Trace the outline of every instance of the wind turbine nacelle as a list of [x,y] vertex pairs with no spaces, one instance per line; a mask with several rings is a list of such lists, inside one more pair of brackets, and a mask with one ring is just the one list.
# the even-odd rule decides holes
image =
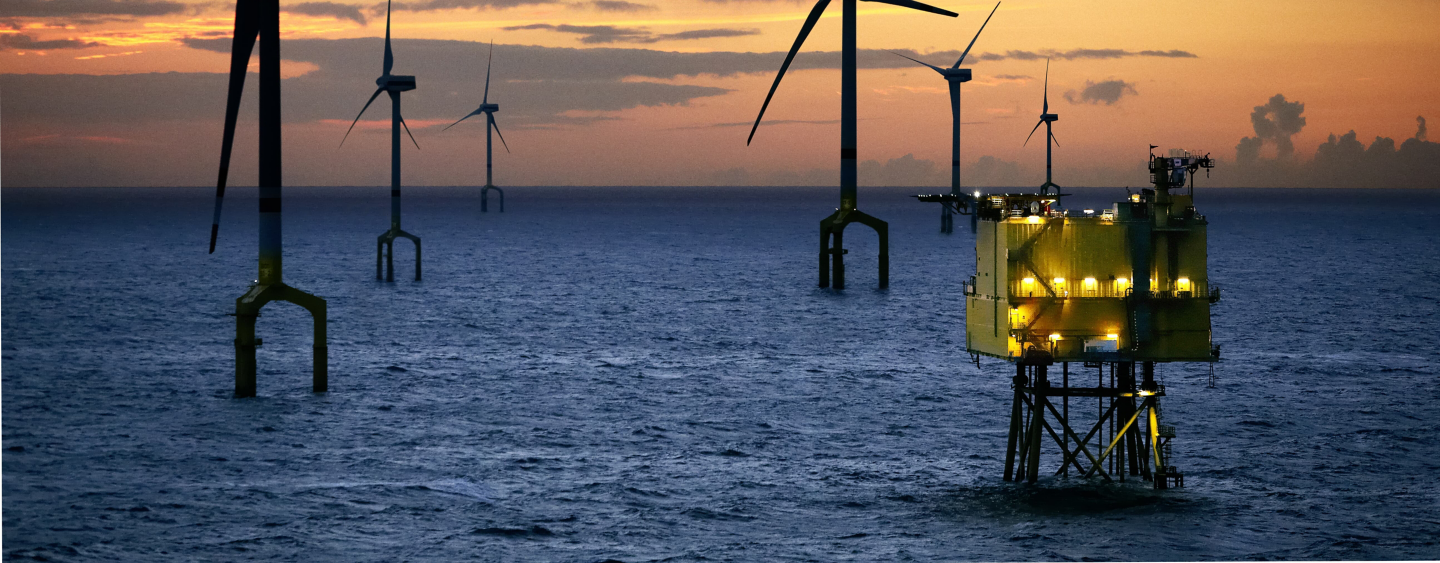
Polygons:
[[416,89],[416,81],[415,76],[393,75],[379,77],[376,82],[378,86],[392,92],[399,92],[408,91]]
[[496,104],[485,103],[480,106],[477,110],[479,112],[494,112],[499,111],[499,106]]
[[967,82],[972,80],[972,70],[967,68],[965,69],[945,69],[943,74],[947,80],[959,82]]
[[1058,121],[1059,117],[1058,114],[1044,113],[1041,116],[1041,120],[1047,122],[1051,122]]

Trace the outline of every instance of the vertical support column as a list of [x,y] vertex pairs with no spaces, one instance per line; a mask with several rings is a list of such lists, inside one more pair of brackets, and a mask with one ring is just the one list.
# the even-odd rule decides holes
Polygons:
[[[1118,477],[1123,483],[1126,473],[1126,466],[1129,465],[1129,474],[1134,475],[1138,474],[1135,467],[1135,432],[1128,432],[1122,437],[1121,450],[1116,460]],[[1118,390],[1122,392],[1131,393],[1135,391],[1133,368],[1133,363],[1122,363],[1118,380]],[[1120,397],[1117,409],[1117,419],[1128,421],[1135,412],[1135,403],[1133,397]]]
[[313,393],[328,392],[328,369],[327,306],[325,300],[316,298],[320,302],[316,305],[311,307],[314,328],[313,361]]
[[279,33],[279,0],[268,0],[260,17],[259,36],[260,79],[259,112],[259,270],[257,278],[260,285],[273,285],[282,283],[282,231],[281,212],[282,182],[280,42]]
[[[392,136],[391,207],[392,212],[391,225],[392,234],[397,233],[401,227],[401,156],[400,152],[401,144],[400,132],[401,126],[401,101],[399,92],[389,91],[389,95],[392,100]],[[393,281],[392,275],[389,281]]]
[[[856,74],[857,0],[842,0],[843,7],[842,40],[841,133],[841,211],[855,210],[858,204],[857,137],[857,81]],[[837,243],[837,250],[842,247]]]
[[1027,481],[1032,484],[1037,482],[1039,473],[1040,446],[1042,437],[1041,433],[1044,419],[1044,410],[1043,401],[1047,400],[1043,392],[1049,387],[1047,372],[1047,366],[1043,365],[1035,366],[1036,373],[1035,392],[1031,393],[1032,407],[1028,445],[1030,450],[1028,456]]
[[486,111],[487,118],[486,153],[486,187],[493,186],[493,160],[492,131],[494,124],[493,113]]
[[878,260],[878,287],[882,289],[888,288],[889,258],[888,251],[889,246],[888,241],[888,223],[881,221],[875,221],[879,224],[871,225],[877,230],[879,251]]
[[386,282],[394,282],[393,269],[393,254],[394,238],[392,237],[386,241]]
[[830,231],[831,219],[827,218],[821,221],[820,228],[819,271],[819,287],[829,287],[830,283],[829,277],[831,248],[830,245]]
[[832,251],[833,256],[832,261],[832,287],[837,290],[842,290],[845,286],[845,280],[844,257],[845,252],[843,244],[843,230],[845,225],[842,223],[838,225],[832,225],[833,248]]
[[[1067,427],[1069,424],[1068,401],[1069,397],[1068,385],[1068,362],[1062,362],[1062,386],[1065,390],[1065,394],[1062,398],[1062,416],[1065,420],[1063,422]],[[1063,450],[1069,451],[1068,445],[1070,437],[1068,432],[1062,434]],[[1071,465],[1067,463],[1062,466],[1062,473],[1068,477],[1068,467]]]
[[235,340],[236,366],[235,397],[240,398],[254,397],[256,393],[256,369],[257,371],[255,328],[258,314],[243,310],[237,299],[237,336]]
[[415,245],[415,281],[421,281],[422,252],[421,241],[417,236],[413,238]]
[[1022,393],[1027,381],[1024,364],[1016,363],[1016,374],[1012,380],[1014,390],[1004,473],[1004,481],[1011,481],[1014,475],[1014,464],[1017,452],[1017,447],[1022,426]]
[[384,280],[383,269],[383,262],[384,248],[385,244],[382,236],[377,241],[376,268],[376,280]]

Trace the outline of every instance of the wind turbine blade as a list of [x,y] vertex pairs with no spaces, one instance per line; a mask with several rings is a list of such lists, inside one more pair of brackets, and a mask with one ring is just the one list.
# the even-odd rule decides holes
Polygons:
[[914,9],[951,17],[958,17],[958,14],[913,0],[863,0],[867,1],[887,4]]
[[1047,57],[1047,63],[1044,86],[1043,102],[1043,106],[1042,113],[1048,113],[1048,74],[1049,60]]
[[1022,145],[1022,147],[1028,145],[1028,141],[1033,135],[1033,134],[1044,121],[1043,120],[1036,123],[1038,124],[1035,126],[1027,137],[1026,141]]
[[1059,146],[1058,140],[1055,136],[1054,137],[1053,132],[1049,134],[1051,140],[1055,142],[1056,146]]
[[1000,4],[998,1],[997,4],[980,28],[975,36],[952,68],[958,68],[968,54],[971,49],[986,25],[995,12]]
[[259,10],[256,3],[242,1],[236,3],[236,13],[231,62],[221,156],[218,175],[216,197],[209,248],[209,254],[215,252],[224,194],[228,177],[228,169],[230,162],[238,113],[249,61],[259,30]]
[[458,124],[468,118],[477,114],[482,113],[478,110],[477,110],[465,116],[443,129],[442,128],[442,132]]
[[907,59],[930,68],[941,74],[943,76],[945,72],[941,68],[907,56],[896,52],[890,51],[891,53],[896,55]]
[[768,106],[786,71],[792,62],[800,47],[822,15],[831,0],[819,0],[807,17],[793,45],[789,51],[768,93],[747,140],[748,147]]
[[494,127],[495,130],[507,152],[507,155],[510,151],[506,143],[498,125],[494,120],[491,114],[488,118],[488,122],[490,126]]
[[389,76],[393,65],[393,55],[391,47],[390,33],[391,11],[391,1],[387,0],[387,16],[384,57],[383,70],[382,75]]
[[340,146],[343,147],[343,143],[348,137],[348,135],[353,129],[358,120],[373,102],[385,89],[383,87],[376,90],[372,97],[367,102],[355,119],[343,138]]
[[404,119],[402,115],[400,118],[400,122],[402,126],[411,139],[418,151],[420,148],[413,135],[408,128],[408,123],[407,125]]
[[492,41],[489,56],[487,60],[487,69],[484,96],[482,100],[482,104],[488,103],[488,88],[490,81],[491,62],[493,61],[493,39]]

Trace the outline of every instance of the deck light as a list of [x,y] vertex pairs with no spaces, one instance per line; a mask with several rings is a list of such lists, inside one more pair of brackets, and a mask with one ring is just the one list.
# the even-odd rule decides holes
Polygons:
[[1027,218],[1027,222],[1031,224],[1038,224],[1041,222],[1041,218],[1037,215],[1032,215]]
[[1177,279],[1176,283],[1177,287],[1177,291],[1186,292],[1191,291],[1191,283],[1188,277],[1182,277]]
[[1120,336],[1116,333],[1110,333],[1106,335],[1106,339],[1109,340],[1118,340],[1118,336]]
[[1061,339],[1061,335],[1057,333],[1053,333],[1049,335],[1049,339],[1053,341],[1057,341]]
[[1095,278],[1091,277],[1086,277],[1083,281],[1083,288],[1087,291],[1094,291],[1097,286],[1097,282]]

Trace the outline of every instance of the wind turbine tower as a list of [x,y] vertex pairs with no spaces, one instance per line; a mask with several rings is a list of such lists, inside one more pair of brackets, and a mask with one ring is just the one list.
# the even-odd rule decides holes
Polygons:
[[503,190],[493,185],[493,162],[492,139],[490,134],[492,130],[499,136],[505,149],[509,154],[508,144],[506,144],[494,118],[494,113],[499,110],[499,105],[488,103],[488,88],[490,80],[491,61],[493,61],[493,41],[490,50],[490,58],[487,62],[486,82],[482,102],[478,109],[463,117],[443,130],[447,130],[472,116],[484,113],[487,121],[486,150],[486,186],[482,189],[481,212],[488,212],[488,191],[493,189],[499,193],[500,200],[500,212],[504,213],[504,194]]
[[[942,203],[941,232],[948,234],[953,233],[953,218],[952,205],[968,210],[970,197],[961,191],[960,151],[961,131],[961,84],[972,79],[972,70],[959,68],[988,22],[1001,3],[997,4],[956,63],[948,68],[941,68],[895,52],[895,54],[930,68],[940,74],[948,82],[950,102],[952,113],[952,156],[951,197],[937,200]],[[972,232],[975,227],[972,220]]]
[[313,358],[313,392],[325,392],[328,388],[328,351],[326,335],[326,300],[282,283],[281,95],[279,17],[279,0],[237,0],[223,139],[209,251],[214,254],[241,97],[250,57],[258,36],[260,61],[259,70],[259,268],[257,281],[236,302],[237,331],[235,340],[236,366],[235,396],[239,398],[256,396],[256,348],[262,342],[255,337],[255,325],[261,309],[270,301],[287,301],[301,306],[312,314],[314,331]]
[[399,134],[402,127],[418,149],[418,145],[401,116],[401,93],[416,89],[415,76],[392,75],[393,59],[390,36],[390,3],[387,1],[387,17],[382,76],[376,79],[377,89],[356,117],[346,134],[346,138],[365,111],[382,92],[388,93],[392,101],[391,164],[391,224],[389,230],[379,236],[377,242],[377,279],[381,279],[382,255],[384,264],[384,281],[393,282],[393,247],[395,238],[407,238],[414,242],[416,249],[415,280],[421,281],[421,238],[401,230],[401,161],[400,152],[401,142]]
[[[1046,181],[1039,190],[1042,195],[1048,194],[1050,189],[1054,188],[1054,195],[1060,196],[1060,187],[1052,182],[1052,140],[1057,147],[1059,142],[1052,133],[1052,124],[1059,119],[1058,114],[1049,113],[1048,104],[1048,70],[1049,62],[1047,59],[1046,73],[1043,97],[1042,113],[1039,121],[1028,136],[1023,146],[1028,145],[1028,141],[1042,123],[1047,127],[1047,136]],[[1056,203],[1059,203],[1058,197]]]
[[[858,222],[877,230],[879,245],[879,288],[888,287],[888,223],[857,210],[857,124],[856,41],[857,15],[856,2],[861,0],[841,0],[843,9],[842,26],[841,111],[840,149],[841,207],[820,222],[819,287],[831,286],[831,268],[833,256],[833,288],[844,289],[843,242],[843,230],[849,223]],[[747,141],[748,146],[780,82],[804,41],[822,15],[831,0],[818,0],[807,17],[793,45],[789,51],[764,102]],[[952,17],[958,14],[913,0],[863,0],[899,6]]]

